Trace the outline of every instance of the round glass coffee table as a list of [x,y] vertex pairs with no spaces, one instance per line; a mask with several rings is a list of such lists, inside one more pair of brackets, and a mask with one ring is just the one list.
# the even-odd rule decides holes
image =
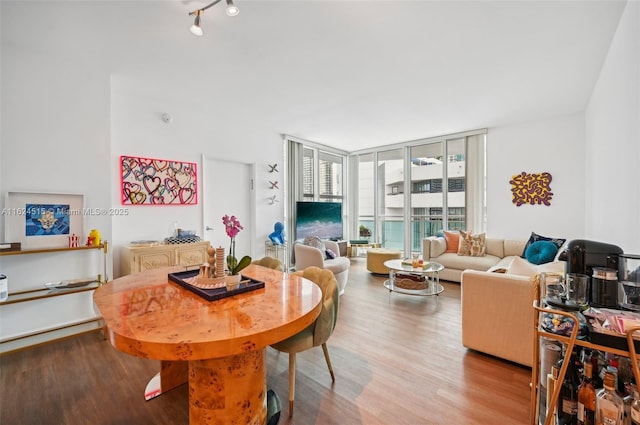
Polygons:
[[384,264],[389,270],[389,279],[384,282],[384,287],[389,290],[389,297],[392,292],[410,295],[425,296],[437,296],[444,291],[444,287],[439,283],[439,272],[443,270],[444,266],[435,262],[427,262],[420,268],[413,268],[410,260],[393,259],[384,262]]

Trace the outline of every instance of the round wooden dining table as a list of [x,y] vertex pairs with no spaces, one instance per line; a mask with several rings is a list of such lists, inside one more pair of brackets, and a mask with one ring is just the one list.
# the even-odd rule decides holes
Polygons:
[[158,389],[149,398],[189,381],[189,424],[265,424],[267,419],[266,382],[266,347],[294,335],[308,326],[317,318],[321,309],[322,291],[316,284],[301,277],[252,264],[242,271],[242,275],[266,283],[263,288],[221,299],[210,301],[170,280],[167,274],[185,271],[184,267],[157,269],[118,278],[98,288],[94,294],[94,304],[102,316],[105,335],[116,349],[138,357],[161,360]]

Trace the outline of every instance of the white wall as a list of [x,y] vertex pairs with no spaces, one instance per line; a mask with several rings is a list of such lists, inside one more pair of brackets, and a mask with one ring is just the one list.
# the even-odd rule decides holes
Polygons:
[[[129,206],[129,216],[113,217],[113,233],[114,243],[120,246],[139,239],[161,240],[168,236],[171,225],[176,220],[181,228],[195,230],[203,238],[207,236],[203,225],[213,223],[209,217],[205,224],[202,215],[203,172],[201,153],[206,157],[252,164],[256,166],[255,203],[257,211],[254,226],[256,236],[252,243],[251,257],[258,258],[264,256],[264,244],[276,221],[283,221],[284,206],[282,189],[284,185],[283,142],[280,135],[266,128],[263,135],[260,129],[242,128],[227,124],[217,113],[216,109],[224,109],[225,105],[207,100],[215,106],[198,105],[199,101],[179,91],[123,76],[115,76],[111,79],[112,131],[111,147],[112,151],[111,201],[115,205],[120,204],[119,189],[118,160],[121,155],[140,156],[194,162],[198,164],[199,184],[199,203],[195,206]],[[278,175],[268,173],[268,164],[280,163]],[[267,197],[277,194],[281,202],[269,206]],[[268,180],[279,180],[279,190],[270,190]],[[174,119],[169,125],[161,119],[163,113],[169,113]],[[229,176],[228,180],[219,182],[219,185],[234,186],[234,176]],[[226,241],[210,241],[215,245],[226,245]],[[116,253],[115,262],[119,265]]]
[[586,138],[587,154],[585,159],[587,167],[586,183],[588,188],[585,201],[586,221],[585,235],[589,239],[605,241],[618,245],[627,253],[640,254],[640,145],[640,2],[628,1],[586,111]]
[[[584,119],[582,113],[538,122],[526,123],[489,129],[487,139],[487,234],[492,237],[502,237],[512,239],[527,239],[532,232],[545,236],[572,239],[584,237],[585,158],[584,145]],[[550,205],[523,205],[519,207],[512,203],[510,178],[523,172],[529,173],[549,172],[552,177],[551,187],[553,195]]]
[[[277,192],[279,200],[284,198],[284,152],[280,126],[274,122],[270,127],[256,125],[242,113],[247,105],[231,104],[220,97],[203,96],[199,98],[181,91],[180,78],[191,78],[177,67],[177,63],[189,65],[187,60],[152,67],[158,74],[152,83],[131,78],[124,69],[144,61],[149,55],[119,56],[122,44],[117,32],[89,31],[79,38],[77,22],[87,22],[86,16],[100,16],[101,27],[117,28],[119,19],[132,19],[131,15],[103,3],[70,2],[38,3],[39,12],[29,19],[33,27],[29,32],[22,31],[23,17],[29,15],[31,5],[18,2],[2,4],[2,101],[0,159],[0,189],[3,205],[6,191],[25,191],[84,194],[86,208],[120,207],[118,161],[120,154],[196,162],[202,173],[201,155],[255,164],[256,173],[255,192],[257,213],[254,221],[255,239],[252,243],[251,257],[264,256],[264,243],[275,222],[284,220],[284,202],[268,205],[268,198]],[[197,206],[130,207],[127,217],[84,216],[84,230],[99,229],[103,239],[111,241],[114,264],[108,276],[119,276],[118,247],[137,239],[162,239],[168,235],[170,223],[177,220],[182,228],[193,228],[203,238],[201,201]],[[280,163],[280,190],[270,190],[267,182],[275,177],[268,173],[268,164]],[[235,85],[203,79],[204,83],[233,92]],[[166,125],[160,118],[164,111],[175,117],[172,125]],[[184,28],[176,27],[189,41],[193,38]],[[4,240],[4,220],[0,225],[0,240]],[[233,175],[221,184],[234,185]],[[173,17],[172,4],[163,13]],[[143,7],[133,4],[122,7]]]
[[[24,191],[84,194],[86,207],[99,207],[108,206],[108,194],[105,189],[110,177],[108,160],[110,133],[109,98],[109,73],[81,62],[72,64],[43,54],[33,54],[31,51],[3,45],[2,92],[2,153],[0,175],[2,193],[9,191]],[[110,234],[110,222],[106,216],[83,216],[85,229],[96,227]],[[4,226],[0,227],[0,240],[4,239]]]

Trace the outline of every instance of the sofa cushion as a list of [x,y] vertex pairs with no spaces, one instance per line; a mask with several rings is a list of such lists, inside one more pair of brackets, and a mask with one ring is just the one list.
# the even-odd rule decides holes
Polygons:
[[502,259],[505,255],[504,250],[504,245],[505,241],[503,239],[489,238],[485,238],[485,254],[495,256]]
[[309,246],[311,246],[317,248],[323,252],[323,254],[326,250],[325,244],[323,243],[322,239],[316,236],[309,236],[304,239],[303,244]]
[[527,242],[523,240],[504,240],[504,255],[501,257],[514,256],[521,256],[522,252],[524,252],[525,247]]
[[340,273],[348,270],[351,264],[349,259],[346,257],[336,257],[338,258],[326,260],[324,263],[324,268],[332,271],[336,275]]
[[553,260],[557,254],[558,248],[555,244],[549,241],[540,240],[533,243],[526,249],[525,256],[528,261],[533,264],[537,265],[549,262]]
[[513,256],[511,262],[507,268],[507,274],[530,277],[540,273],[547,272],[560,273],[565,271],[565,262],[561,261],[553,261],[539,265],[535,265],[518,256]]
[[526,258],[526,251],[529,246],[533,243],[540,240],[550,241],[556,245],[559,250],[566,241],[566,239],[560,238],[553,238],[539,235],[534,232],[532,232],[530,237],[525,246],[520,256],[523,258]]
[[461,230],[460,233],[459,247],[458,248],[457,254],[461,256],[470,256],[477,257],[484,256],[486,248],[485,245],[486,234],[484,233],[477,234],[473,235],[471,231],[467,232]]
[[445,253],[446,249],[446,239],[443,237],[436,237],[438,238],[434,238],[430,239],[430,257],[432,258],[437,257]]
[[470,269],[481,271],[486,271],[495,264],[499,262],[500,258],[490,255],[486,255],[482,257],[460,256],[455,253],[445,253],[432,260],[443,265],[447,269],[461,270]]
[[447,247],[445,252],[447,252],[454,253],[458,251],[460,234],[458,231],[453,232],[451,231],[444,231],[444,237],[446,241]]
[[507,274],[510,274],[522,276],[532,276],[536,274],[536,269],[535,265],[520,257],[513,257],[511,262],[507,269]]

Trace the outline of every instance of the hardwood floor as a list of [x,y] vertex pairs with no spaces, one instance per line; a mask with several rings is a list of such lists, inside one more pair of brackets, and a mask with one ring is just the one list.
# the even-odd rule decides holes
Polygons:
[[[268,386],[279,394],[283,407],[280,424],[337,424],[398,425],[463,424],[467,425],[528,424],[530,412],[530,369],[465,349],[461,344],[460,288],[458,284],[444,282],[445,292],[438,297],[418,297],[389,293],[382,285],[385,278],[367,273],[365,258],[353,258],[346,293],[341,297],[338,323],[328,345],[337,380],[332,384],[320,347],[298,354],[294,418],[288,419],[288,356],[268,348]],[[119,352],[103,339],[101,333],[91,333],[0,357],[0,424],[109,425],[188,424],[187,386],[182,386],[148,402],[144,401],[143,392],[149,378],[158,371],[158,362],[133,357]]]

